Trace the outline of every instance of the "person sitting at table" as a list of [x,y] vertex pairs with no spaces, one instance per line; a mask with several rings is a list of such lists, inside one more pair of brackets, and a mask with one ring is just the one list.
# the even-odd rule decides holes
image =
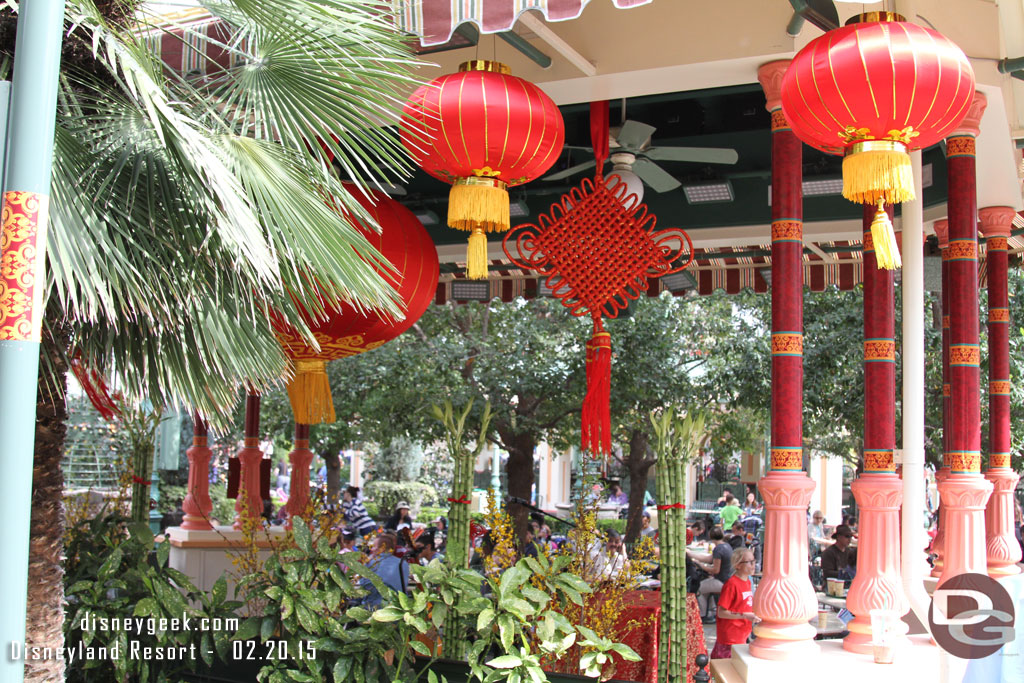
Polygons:
[[759,513],[763,508],[757,503],[756,494],[752,491],[748,491],[744,504],[742,507],[745,518]]
[[613,581],[619,577],[623,571],[629,567],[629,563],[620,534],[613,529],[607,529],[606,542],[602,543],[599,539],[594,541],[588,552],[588,559],[584,577],[588,582],[593,583],[604,581]]
[[753,552],[748,549],[741,549],[733,553],[730,562],[734,573],[724,584],[718,601],[716,627],[716,643],[710,655],[711,659],[731,658],[731,646],[746,643],[751,633],[753,623],[756,619],[752,606],[753,589],[750,580],[750,576],[754,569],[755,563]]
[[852,515],[848,515],[843,517],[843,524],[849,527],[853,533],[855,539],[858,534],[858,521],[856,517]]
[[628,505],[629,503],[628,495],[624,492],[618,483],[612,483],[609,487],[608,492],[607,503],[621,505]]
[[732,524],[732,526],[726,536],[728,542],[734,550],[740,549],[746,547],[746,532],[743,523],[738,520]]
[[[383,582],[387,586],[397,592],[405,592],[409,578],[409,564],[405,560],[394,555],[397,545],[397,535],[390,532],[383,532],[376,537],[374,547],[369,559],[367,565]],[[376,587],[366,579],[361,579],[359,583],[360,587],[369,592],[362,600],[362,606],[372,610],[379,608],[383,602],[383,597]]]
[[732,496],[732,491],[728,488],[723,488],[721,496],[717,499],[716,504],[718,508],[722,508],[728,503],[727,499]]
[[[709,595],[720,593],[724,584],[732,574],[731,558],[734,550],[724,539],[724,532],[718,527],[714,527],[709,534],[711,540],[715,545],[710,555],[687,550],[687,556],[691,557],[699,567],[710,575],[701,582],[698,593],[698,602],[701,614],[707,614]],[[711,623],[715,617],[709,617],[707,623]]]
[[640,537],[650,537],[652,541],[656,541],[657,535],[657,530],[651,527],[651,513],[647,510],[643,510],[641,517],[641,526]]
[[856,573],[856,548],[851,548],[850,544],[853,538],[853,532],[848,525],[839,525],[831,536],[836,542],[824,550],[821,556],[821,566],[823,579],[835,578],[842,579],[847,582],[853,579]]
[[706,523],[701,519],[696,519],[690,526],[694,533],[692,542],[704,542],[709,540]]
[[819,510],[815,510],[812,515],[812,519],[807,528],[809,548],[812,558],[817,556],[825,548],[833,543],[826,538],[826,534],[824,528],[824,514]]
[[743,514],[736,499],[730,494],[726,496],[726,505],[722,509],[720,513],[723,530],[731,528],[734,522],[740,518]]

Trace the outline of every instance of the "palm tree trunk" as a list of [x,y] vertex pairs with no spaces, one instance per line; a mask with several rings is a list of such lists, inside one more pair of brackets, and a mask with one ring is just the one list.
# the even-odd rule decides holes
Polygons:
[[[66,328],[60,327],[54,330],[55,338],[44,328],[40,365],[41,375],[38,389],[29,556],[26,635],[26,646],[51,648],[55,652],[64,645],[63,626],[64,618],[63,553],[64,533],[63,476],[61,466],[67,422],[65,365],[64,351],[68,342]],[[47,683],[64,680],[64,659],[52,658],[25,661],[25,683]]]

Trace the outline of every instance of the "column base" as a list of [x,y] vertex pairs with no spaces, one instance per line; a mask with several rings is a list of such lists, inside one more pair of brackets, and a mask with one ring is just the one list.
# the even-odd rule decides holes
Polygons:
[[753,627],[755,638],[749,645],[749,651],[754,657],[776,661],[784,661],[818,655],[820,651],[818,644],[813,640],[817,633],[815,628],[806,622],[797,624],[781,622],[772,623],[763,621]]
[[196,516],[185,514],[180,528],[195,531],[211,530],[214,528],[207,519],[201,516]]
[[[872,636],[870,616],[857,616],[847,626],[849,633],[843,640],[843,649],[847,651],[862,654],[872,654]],[[902,649],[910,644],[906,634],[910,628],[905,622],[901,621],[893,645]]]

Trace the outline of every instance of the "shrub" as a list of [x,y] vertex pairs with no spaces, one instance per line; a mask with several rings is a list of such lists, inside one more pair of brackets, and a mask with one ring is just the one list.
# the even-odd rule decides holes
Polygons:
[[597,522],[597,527],[601,532],[605,532],[609,529],[613,529],[621,535],[625,534],[627,520],[623,519],[599,519]]
[[418,482],[404,482],[372,481],[365,486],[366,497],[373,500],[377,504],[379,516],[386,517],[391,515],[396,504],[402,500],[410,504],[413,516],[417,517],[422,506],[436,504],[438,496],[434,488],[426,484]]

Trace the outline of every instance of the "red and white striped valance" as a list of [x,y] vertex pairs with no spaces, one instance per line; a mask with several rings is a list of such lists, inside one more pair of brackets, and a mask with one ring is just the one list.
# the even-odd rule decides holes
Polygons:
[[[578,18],[590,0],[394,0],[396,23],[401,31],[419,36],[422,46],[441,45],[449,41],[456,27],[465,22],[471,22],[477,25],[482,33],[497,33],[510,30],[521,13],[530,10],[540,10],[548,21],[562,21]],[[653,0],[599,0],[604,2],[611,1],[617,8],[629,8],[649,3]]]

